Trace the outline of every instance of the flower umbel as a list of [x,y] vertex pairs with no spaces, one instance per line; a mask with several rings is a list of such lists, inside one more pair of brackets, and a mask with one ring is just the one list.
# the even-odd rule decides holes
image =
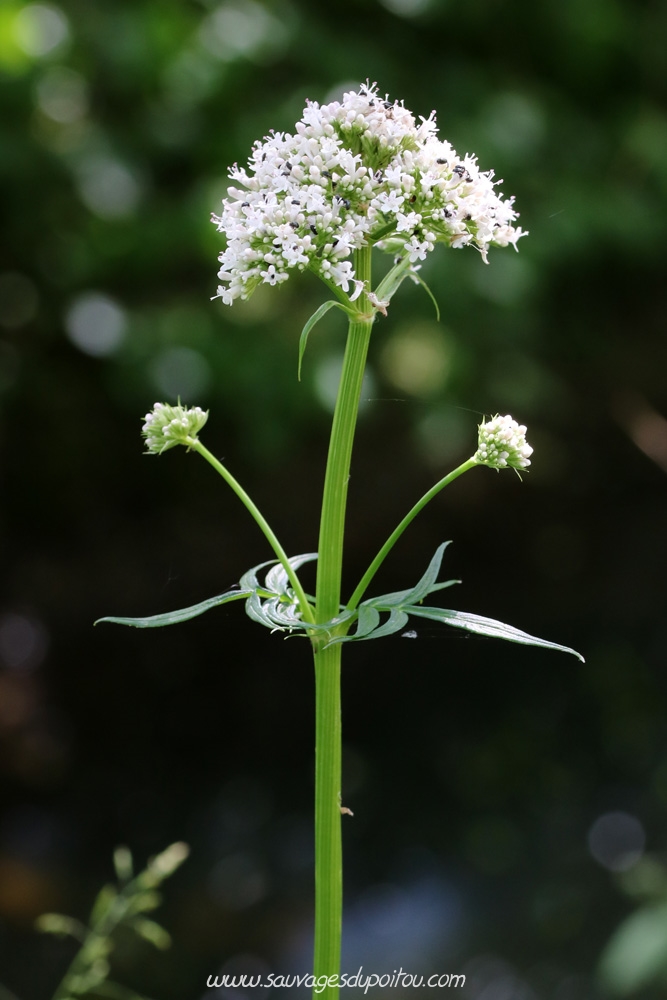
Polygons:
[[148,454],[159,454],[179,444],[190,446],[208,419],[208,411],[204,412],[200,407],[188,408],[178,402],[175,406],[164,403],[157,402],[150,412],[146,414],[142,430]]
[[481,172],[473,155],[459,156],[449,143],[438,139],[434,112],[418,123],[402,103],[380,98],[376,85],[366,85],[325,106],[309,101],[293,133],[273,133],[255,144],[246,169],[235,166],[230,170],[231,185],[220,215],[212,218],[228,242],[220,257],[218,296],[228,305],[238,298],[247,299],[261,282],[276,286],[288,279],[290,269],[311,269],[330,286],[335,285],[353,301],[363,291],[350,260],[355,249],[373,244],[415,265],[440,242],[456,248],[472,244],[486,262],[488,247],[514,245],[524,233],[512,224],[517,217],[512,198],[505,200],[494,191],[493,171]]
[[478,449],[473,458],[475,462],[497,469],[511,467],[518,470],[527,468],[531,464],[530,459],[533,449],[526,441],[526,426],[518,424],[510,415],[501,416],[497,415],[490,420],[479,425]]

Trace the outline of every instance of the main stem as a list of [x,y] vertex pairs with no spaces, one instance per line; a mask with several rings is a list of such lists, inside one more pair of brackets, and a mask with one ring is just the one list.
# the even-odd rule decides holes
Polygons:
[[[315,836],[315,919],[314,974],[316,978],[336,976],[340,970],[342,920],[341,767],[341,701],[340,696],[341,644],[322,649],[324,639],[314,645],[316,700]],[[355,303],[360,319],[350,323],[331,434],[323,495],[318,552],[316,620],[321,623],[331,620],[340,612],[341,584],[345,515],[352,449],[362,383],[373,320],[373,310],[364,293]],[[370,289],[371,269],[371,247],[365,247],[355,252],[355,275]],[[319,998],[338,997],[337,985],[327,985],[324,990],[316,993]]]

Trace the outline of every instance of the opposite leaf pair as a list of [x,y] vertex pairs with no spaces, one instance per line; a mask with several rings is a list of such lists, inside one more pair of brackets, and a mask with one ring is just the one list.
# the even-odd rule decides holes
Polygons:
[[[306,623],[301,618],[298,604],[283,565],[274,561],[261,563],[243,575],[239,587],[192,606],[163,614],[142,618],[106,617],[98,620],[141,628],[159,627],[179,623],[198,616],[219,605],[242,599],[246,599],[246,612],[252,619],[274,631],[298,632],[313,637],[328,636],[321,648],[340,643],[386,637],[406,627],[410,616],[428,619],[481,635],[571,653],[583,661],[583,657],[571,648],[539,638],[496,620],[470,613],[436,607],[424,606],[421,602],[429,595],[461,582],[455,579],[436,583],[445,549],[451,543],[447,542],[439,546],[423,576],[413,588],[383,595],[363,601],[356,610],[341,608],[341,613],[330,621],[319,624]],[[316,552],[292,557],[289,561],[294,570],[318,558]],[[263,587],[257,575],[268,566],[272,566],[265,575]],[[348,629],[356,624],[355,631],[349,634]]]

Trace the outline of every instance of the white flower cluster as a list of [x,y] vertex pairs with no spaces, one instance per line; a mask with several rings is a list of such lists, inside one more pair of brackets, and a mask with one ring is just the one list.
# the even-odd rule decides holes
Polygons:
[[520,469],[526,468],[531,464],[530,459],[533,449],[526,441],[526,426],[519,424],[509,415],[495,417],[479,426],[478,449],[474,457],[475,462],[497,469],[509,467]]
[[275,285],[286,281],[292,268],[310,269],[355,299],[362,289],[349,259],[356,248],[373,243],[416,264],[441,241],[455,248],[471,245],[477,248],[486,262],[489,245],[514,246],[524,233],[512,224],[517,217],[512,198],[505,200],[494,191],[493,172],[480,172],[474,155],[459,156],[448,142],[438,139],[434,112],[418,124],[404,105],[380,98],[375,84],[345,94],[342,101],[322,106],[309,101],[293,133],[273,133],[255,144],[246,170],[235,165],[229,172],[232,181],[220,215],[212,217],[228,243],[220,258],[218,296],[227,304],[250,295],[261,282]]
[[177,406],[157,402],[146,416],[142,431],[145,441],[147,452],[151,454],[159,454],[179,444],[189,445],[203,427],[208,419],[208,411],[204,412],[200,407],[188,408],[181,405],[180,400]]

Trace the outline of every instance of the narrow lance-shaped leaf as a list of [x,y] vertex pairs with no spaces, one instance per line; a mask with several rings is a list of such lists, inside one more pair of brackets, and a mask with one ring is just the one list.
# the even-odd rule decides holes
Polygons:
[[514,627],[496,620],[470,613],[432,607],[426,607],[421,606],[404,606],[403,610],[414,616],[433,620],[478,634],[526,645],[537,646],[569,653],[577,657],[583,663],[584,657],[572,648],[533,636]]
[[151,943],[157,948],[161,950],[165,950],[171,946],[171,937],[167,931],[160,925],[153,921],[143,917],[134,917],[128,922],[130,927],[140,936]]
[[304,623],[301,618],[299,608],[296,603],[286,603],[282,597],[271,597],[263,602],[262,606],[263,612],[274,627],[291,629],[304,627]]
[[[350,612],[348,616],[357,618],[356,628],[354,633],[350,635],[342,635],[336,636],[329,641],[324,648],[342,643],[361,639],[368,636],[374,637],[375,631],[380,622],[380,613],[373,607],[367,605],[359,607],[358,612]],[[330,622],[325,624],[332,629],[334,623]]]
[[239,585],[240,589],[244,590],[253,591],[261,589],[258,579],[258,573],[266,567],[274,565],[276,560],[272,559],[259,564],[246,571],[241,578]]
[[[380,625],[380,614],[377,608],[362,605],[359,609],[359,621],[362,627],[360,632],[358,627],[353,634],[333,638],[325,647],[353,641],[362,641],[385,637],[394,633],[405,627],[409,619],[408,615],[405,611],[395,608],[390,609],[389,616],[384,623]],[[375,621],[375,627],[371,627]],[[375,615],[370,614],[375,611]]]
[[392,608],[389,615],[389,618],[372,633],[361,637],[363,639],[370,639],[381,638],[393,634],[405,627],[408,622],[409,618],[407,613],[401,609]]
[[279,627],[267,614],[264,608],[264,604],[257,591],[253,591],[249,596],[246,602],[245,607],[246,614],[253,620],[263,625],[272,629]]
[[94,625],[104,622],[120,624],[138,628],[151,628],[177,624],[198,616],[215,607],[233,601],[249,597],[251,590],[236,589],[203,601],[196,605],[174,611],[147,617],[123,617],[109,616],[98,619]]
[[331,308],[336,307],[342,310],[350,317],[354,315],[353,311],[345,307],[342,303],[335,300],[328,300],[319,307],[309,319],[304,326],[300,336],[298,352],[298,378],[300,381],[302,362],[307,344],[309,334],[312,329],[323,317]]
[[401,606],[405,604],[418,602],[434,591],[459,582],[452,580],[440,585],[435,583],[440,569],[445,549],[452,543],[448,541],[440,545],[433,556],[425,573],[415,586],[407,590],[391,593],[367,600],[363,603],[380,608],[382,607]]

